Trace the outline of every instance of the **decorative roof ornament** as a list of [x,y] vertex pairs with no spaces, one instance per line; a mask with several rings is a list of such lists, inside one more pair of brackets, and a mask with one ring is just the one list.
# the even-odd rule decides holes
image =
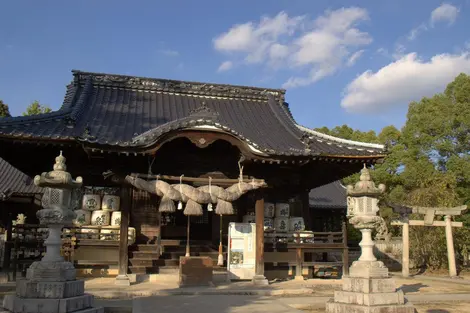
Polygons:
[[219,113],[206,105],[205,101],[203,101],[201,106],[198,107],[190,111],[190,115],[189,116],[194,118],[195,117],[208,118],[212,119],[216,119],[219,115]]
[[66,159],[62,154],[62,151],[60,151],[60,155],[55,158],[55,163],[53,166],[53,171],[48,172],[44,172],[40,175],[36,175],[34,179],[34,184],[40,187],[45,187],[65,189],[81,188],[83,181],[82,177],[78,177],[74,180],[69,172],[67,172]]
[[380,183],[377,188],[371,177],[369,170],[364,163],[364,167],[361,171],[360,180],[354,185],[347,185],[347,196],[357,197],[366,196],[373,197],[377,197],[382,194],[385,190],[385,185]]

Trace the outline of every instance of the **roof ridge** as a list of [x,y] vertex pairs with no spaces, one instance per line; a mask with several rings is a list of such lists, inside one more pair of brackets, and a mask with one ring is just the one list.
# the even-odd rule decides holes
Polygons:
[[284,89],[278,89],[226,84],[221,84],[206,82],[199,82],[176,80],[125,75],[101,73],[87,72],[76,70],[72,70],[75,82],[79,83],[90,77],[95,85],[106,85],[139,89],[146,90],[155,90],[178,93],[184,93],[225,97],[263,99],[267,99],[267,95],[272,95],[283,100],[286,92]]
[[295,125],[301,130],[312,135],[328,140],[339,143],[346,144],[368,148],[378,149],[385,150],[385,145],[379,144],[369,143],[344,139],[322,133],[298,124]]

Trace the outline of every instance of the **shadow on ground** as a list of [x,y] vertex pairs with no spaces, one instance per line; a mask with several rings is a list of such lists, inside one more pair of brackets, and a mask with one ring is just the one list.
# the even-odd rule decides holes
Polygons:
[[[219,294],[215,295],[205,294],[197,295],[176,295],[156,296],[136,298],[132,300],[133,313],[200,313],[207,313],[211,312],[224,313],[259,313],[263,312],[278,313],[295,313],[302,312],[270,297],[247,295],[235,295]],[[184,291],[187,288],[175,288],[164,290],[165,292],[172,293]]]
[[406,293],[415,292],[419,292],[421,288],[425,288],[430,286],[421,283],[417,283],[415,284],[403,285],[398,289],[401,289],[406,295]]

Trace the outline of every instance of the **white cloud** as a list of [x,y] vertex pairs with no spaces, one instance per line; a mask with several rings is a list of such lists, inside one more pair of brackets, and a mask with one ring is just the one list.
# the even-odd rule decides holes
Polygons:
[[411,41],[417,38],[419,34],[420,34],[423,32],[428,30],[428,26],[424,23],[416,27],[411,30],[407,37],[408,40]]
[[355,7],[343,8],[333,11],[327,11],[322,15],[313,20],[309,20],[304,16],[296,16],[290,17],[283,11],[273,17],[262,17],[258,23],[252,22],[234,25],[226,32],[216,37],[213,41],[214,47],[217,51],[225,53],[235,60],[240,59],[245,64],[260,64],[275,68],[285,67],[295,72],[307,69],[309,73],[306,77],[298,77],[294,75],[285,83],[283,87],[291,87],[308,85],[336,72],[341,67],[357,60],[363,52],[357,48],[370,44],[372,40],[369,34],[358,29],[357,24],[369,18],[367,10]]
[[226,62],[221,63],[221,65],[219,66],[217,71],[220,72],[227,71],[233,68],[233,62],[229,61],[224,61]]
[[347,66],[352,66],[357,62],[364,52],[366,50],[359,50],[351,55],[347,62]]
[[265,57],[270,53],[272,46],[278,44],[279,36],[291,35],[299,26],[304,18],[303,16],[298,16],[291,18],[284,12],[280,12],[278,15],[272,18],[268,17],[262,17],[259,23],[256,25],[252,22],[235,25],[228,31],[220,35],[213,40],[214,48],[219,51],[226,52],[243,52],[246,54],[245,61],[249,63],[257,63],[265,61]]
[[438,22],[448,22],[448,26],[454,23],[457,17],[460,10],[456,7],[452,5],[447,3],[443,3],[432,11],[428,22],[422,23],[418,26],[412,29],[406,38],[410,41],[414,40],[422,33],[429,30],[431,28]]
[[167,49],[160,49],[159,51],[160,53],[165,55],[168,56],[174,57],[179,56],[179,52],[175,50]]
[[446,22],[450,25],[454,23],[460,10],[456,7],[452,5],[447,3],[443,3],[442,5],[432,11],[430,20],[432,24],[442,21],[442,22]]
[[439,92],[461,72],[470,73],[470,53],[465,52],[461,54],[443,54],[437,55],[426,61],[419,58],[416,53],[410,53],[378,70],[377,72],[367,71],[363,73],[355,79],[346,87],[344,96],[341,102],[342,107],[351,112],[375,112],[387,109],[395,105],[402,105],[407,104],[411,101],[418,100],[424,96],[431,96],[437,92]]

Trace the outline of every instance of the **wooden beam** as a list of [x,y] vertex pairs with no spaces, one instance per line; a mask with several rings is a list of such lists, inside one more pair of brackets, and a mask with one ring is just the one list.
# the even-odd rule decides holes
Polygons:
[[[133,176],[138,178],[147,179],[160,179],[165,180],[180,181],[187,182],[200,183],[204,183],[209,184],[209,178],[193,177],[185,177],[165,175],[151,175],[145,174],[133,173],[129,176]],[[210,180],[212,185],[232,185],[238,183],[240,179],[221,179],[214,178]],[[253,182],[262,187],[268,187],[264,179],[257,179],[253,178],[245,179],[244,177],[243,182],[247,183],[251,183]]]
[[[444,227],[446,226],[446,222],[444,221],[433,221],[433,223],[431,224],[426,224],[425,221],[421,220],[410,220],[409,223],[410,226],[440,226]],[[404,223],[400,221],[393,221],[392,220],[391,225],[396,226],[403,226]],[[453,227],[463,227],[463,223],[461,222],[452,222],[451,225]]]

